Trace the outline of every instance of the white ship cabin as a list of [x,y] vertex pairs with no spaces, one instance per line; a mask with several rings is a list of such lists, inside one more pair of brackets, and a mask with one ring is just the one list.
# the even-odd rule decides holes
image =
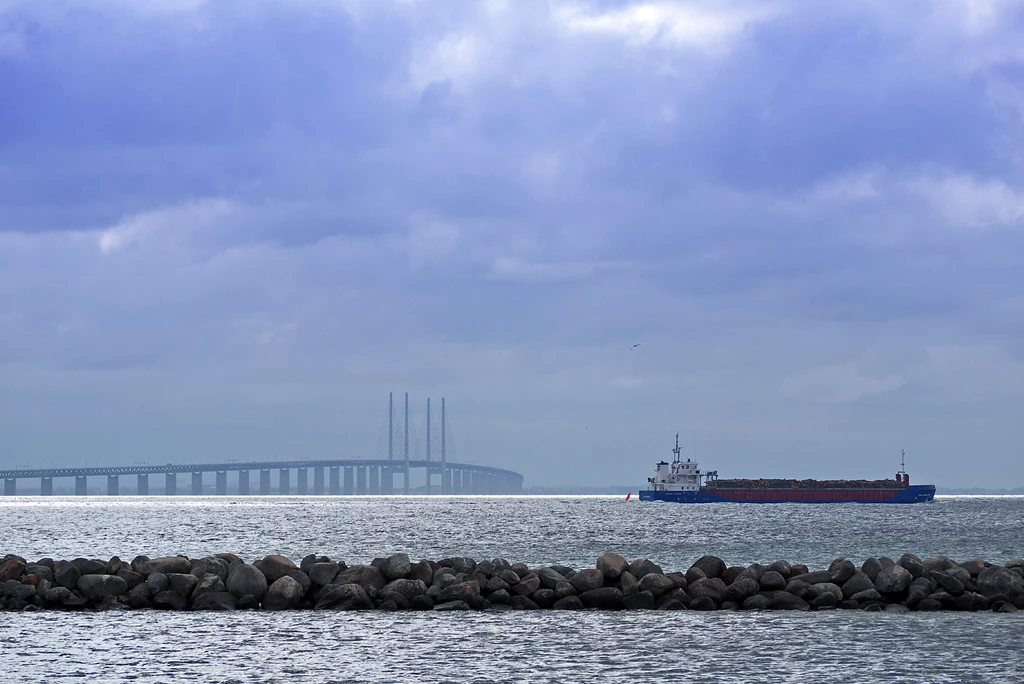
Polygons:
[[655,476],[647,479],[653,491],[696,491],[700,490],[703,474],[699,469],[699,464],[689,459],[681,461],[681,447],[679,446],[677,433],[675,446],[673,450],[674,458],[671,464],[661,460],[657,465]]

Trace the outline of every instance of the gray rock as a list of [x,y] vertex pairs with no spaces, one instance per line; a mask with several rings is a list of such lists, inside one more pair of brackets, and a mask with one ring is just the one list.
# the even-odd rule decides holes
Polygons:
[[625,572],[629,570],[629,564],[625,558],[615,553],[609,552],[601,555],[597,560],[596,567],[608,580],[616,580]]
[[511,597],[510,604],[511,608],[517,610],[538,610],[539,606],[528,597],[519,595]]
[[148,585],[144,582],[130,589],[127,596],[127,604],[130,608],[137,609],[147,608],[151,606],[152,598],[152,594],[149,589]]
[[698,568],[692,567],[685,572],[684,577],[689,585],[694,583],[700,579],[704,579],[707,577],[703,571]]
[[[657,607],[654,595],[649,591],[644,590],[622,598],[623,607],[628,610],[653,610]],[[650,577],[655,575],[647,575]]]
[[555,610],[582,610],[584,607],[581,600],[576,595],[570,595],[557,600],[552,607]]
[[61,562],[55,565],[54,576],[54,580],[56,584],[69,589],[75,589],[81,576],[81,572],[74,565],[65,562]]
[[152,605],[154,608],[168,610],[186,610],[189,606],[188,600],[184,597],[175,591],[168,590],[159,593],[154,596],[152,600]]
[[992,566],[982,570],[977,577],[977,584],[978,592],[986,597],[1005,595],[1011,602],[1015,602],[1019,599],[1024,598],[1024,578],[1007,568],[998,566]]
[[929,598],[925,598],[916,604],[915,610],[922,612],[929,612],[940,611],[943,607],[941,603],[937,600]]
[[959,566],[958,564],[945,556],[941,556],[923,561],[923,567],[925,571],[932,571],[932,572],[949,570]]
[[98,559],[76,558],[70,562],[80,571],[83,576],[89,574],[100,575],[111,574],[107,572],[106,562]]
[[530,572],[529,568],[523,563],[514,563],[510,569],[518,575],[523,576]]
[[168,577],[165,573],[153,572],[155,573],[150,573],[146,580],[146,583],[152,595],[155,595],[168,589],[170,585]]
[[930,575],[941,588],[948,592],[955,597],[959,596],[964,593],[965,588],[963,584],[960,580],[946,572],[935,572]]
[[772,610],[799,610],[803,611],[811,609],[809,605],[805,600],[786,591],[774,592],[771,597]]
[[874,588],[874,582],[868,575],[863,572],[858,571],[848,580],[842,586],[842,590],[844,598],[849,599],[855,594],[866,590]]
[[189,574],[191,570],[191,563],[188,558],[181,556],[174,556],[170,557],[163,557],[147,560],[142,569],[137,569],[133,564],[133,569],[148,577],[149,574],[156,572],[167,574],[174,573],[185,574]]
[[367,589],[371,587],[376,591],[380,591],[384,587],[387,582],[385,577],[380,569],[369,565],[355,565],[340,571],[331,584],[338,585],[357,584]]
[[795,576],[802,574],[806,574],[809,570],[805,564],[801,564],[797,563],[791,565],[791,572],[790,579]]
[[721,578],[726,569],[726,565],[722,559],[714,556],[706,555],[694,562],[691,567],[698,568],[704,573],[707,578]]
[[830,595],[835,599],[835,603],[829,605],[837,605],[845,598],[841,587],[833,583],[821,583],[819,584],[811,585],[810,594],[813,600],[825,595]]
[[897,563],[909,572],[910,572],[913,578],[920,577],[924,572],[924,566],[922,560],[914,554],[903,554]]
[[480,595],[480,586],[475,582],[460,582],[445,588],[439,592],[435,598],[435,603],[442,603],[461,600],[468,602],[472,596],[476,596]]
[[684,589],[688,586],[688,582],[684,574],[680,572],[665,573],[665,576],[672,580],[675,589]]
[[705,596],[701,596],[693,599],[689,606],[690,610],[701,611],[714,611],[718,609],[718,604],[710,598]]
[[528,596],[532,594],[536,591],[541,588],[541,580],[535,575],[528,575],[520,580],[520,582],[512,586],[510,591],[514,595],[519,595]]
[[1019,610],[1014,604],[1006,602],[1008,603],[1002,603],[999,607],[994,609],[994,612],[1003,613],[1009,613],[1016,612]]
[[170,589],[175,591],[184,597],[190,597],[193,591],[197,585],[199,580],[196,576],[189,574],[175,573],[171,573],[167,575],[169,583]]
[[771,608],[772,604],[771,596],[760,593],[749,597],[744,600],[741,605],[742,609],[747,610],[767,610]]
[[905,612],[909,612],[910,610],[907,606],[900,604],[887,604],[884,608],[884,612],[900,613]]
[[829,567],[830,582],[837,585],[841,586],[852,577],[857,572],[857,568],[850,560],[843,558],[839,558],[832,562]]
[[854,600],[861,604],[870,601],[881,601],[882,597],[879,591],[874,588],[871,588],[857,593],[851,596],[851,600]]
[[737,580],[732,584],[727,587],[725,594],[725,600],[736,602],[738,604],[742,604],[745,599],[757,594],[760,589],[759,583],[751,578],[742,578]]
[[420,596],[416,596],[411,602],[413,610],[421,611],[432,610],[434,603],[433,599],[425,594]]
[[787,583],[787,581],[782,574],[775,570],[767,570],[761,577],[759,584],[762,590],[771,591],[784,590]]
[[641,592],[650,592],[655,599],[676,588],[671,579],[663,575],[654,573],[650,573],[641,578],[638,585]]
[[322,587],[332,583],[340,571],[340,566],[334,562],[316,562],[310,566],[308,577],[313,584]]
[[507,590],[503,589],[500,589],[490,594],[487,598],[488,602],[493,605],[508,605],[511,601],[511,597]]
[[47,580],[53,583],[54,579],[53,569],[45,565],[36,564],[25,565],[24,575],[34,575],[40,580]]
[[492,561],[484,560],[476,564],[475,572],[484,575],[487,579],[494,575],[494,565]]
[[129,588],[129,590],[145,582],[145,578],[140,574],[125,567],[120,568],[115,574],[125,580]]
[[517,584],[520,580],[520,576],[515,572],[509,569],[505,569],[500,571],[496,576],[497,576],[511,586]]
[[[236,609],[238,600],[233,594],[225,591],[218,592],[206,592],[193,599],[191,607],[192,611],[232,611]],[[215,575],[209,574],[211,576],[219,578]]]
[[876,576],[874,582],[875,589],[882,593],[897,593],[902,591],[907,588],[913,579],[911,573],[901,566],[894,564],[892,566],[884,567]]
[[569,596],[573,596],[577,595],[576,589],[568,582],[561,582],[554,588],[556,601]]
[[[440,560],[439,566],[450,567],[457,573],[471,573],[475,571],[476,563],[474,559],[467,557],[452,557]],[[519,574],[526,574],[524,572]]]
[[[9,598],[27,602],[35,598],[37,594],[37,589],[35,585],[29,584],[22,584],[14,580],[8,580],[14,584],[9,591],[5,590],[5,595]],[[87,576],[90,577],[105,577],[103,576]]]
[[208,593],[226,593],[226,586],[217,574],[207,573],[199,579],[191,595],[194,608],[195,601],[198,597]]
[[201,578],[208,574],[213,574],[220,578],[223,584],[227,581],[228,575],[229,565],[227,561],[221,558],[215,557],[205,557],[192,561],[190,568],[189,573],[197,577]]
[[790,594],[806,600],[807,598],[811,596],[811,585],[801,580],[791,579],[787,584],[784,591]]
[[555,593],[553,589],[542,588],[530,594],[530,599],[534,601],[541,609],[546,609],[551,607],[556,600]]
[[492,592],[502,590],[507,592],[510,588],[508,583],[498,577],[491,577],[483,588],[488,592]]
[[227,590],[237,597],[241,598],[247,595],[252,595],[257,601],[261,601],[266,594],[268,587],[267,579],[264,573],[254,566],[247,564],[240,564],[230,573],[226,585]]
[[627,571],[639,580],[645,575],[653,573],[664,574],[661,567],[648,559],[636,559],[628,565]]
[[[627,571],[619,577],[618,588],[623,592],[624,596],[628,596],[640,591],[639,583],[635,577]],[[659,576],[651,574],[650,576]]]
[[727,588],[723,581],[719,578],[705,578],[696,581],[687,587],[686,592],[691,598],[706,597],[712,599],[717,605],[725,600],[725,595]]
[[382,593],[397,593],[404,597],[406,600],[411,602],[416,596],[427,594],[428,588],[422,580],[406,579],[402,578],[391,581],[382,589]]
[[788,579],[792,574],[791,564],[787,561],[783,560],[777,560],[769,565],[766,569],[766,571],[774,571],[781,575],[784,579]]
[[566,581],[565,577],[562,574],[551,568],[541,568],[536,573],[540,580],[543,587],[549,589],[554,589],[558,583]]
[[[812,609],[819,610],[823,609],[834,608],[838,606],[840,602],[832,593],[826,592],[822,593],[812,600],[810,604]],[[817,586],[825,586],[823,585],[814,585]]]
[[262,602],[262,607],[267,610],[290,610],[298,607],[304,597],[305,593],[301,584],[290,576],[284,575],[270,585]]
[[386,579],[390,581],[406,578],[411,573],[412,565],[409,556],[405,553],[397,553],[388,557],[382,567],[380,568]]
[[876,558],[867,558],[862,565],[861,571],[873,581],[882,568],[880,561]]
[[306,574],[299,569],[297,569],[290,572],[286,576],[291,578],[298,582],[302,587],[304,595],[305,594],[310,592],[312,588],[312,583]]
[[425,560],[421,560],[412,566],[407,579],[420,580],[429,587],[433,579],[433,573],[434,571],[429,562]]
[[740,566],[729,566],[722,572],[721,579],[728,585],[732,584],[742,575],[747,571],[747,568]]
[[585,608],[596,608],[606,610],[617,610],[623,607],[623,596],[621,591],[613,587],[604,587],[583,592],[579,596],[580,600]]
[[48,592],[44,598],[44,600],[48,603],[56,605],[64,605],[76,598],[75,594],[69,588],[57,585]]
[[[931,594],[933,589],[929,580],[923,577],[919,577],[914,579],[908,587],[907,591],[908,593],[906,603],[912,607],[917,603]],[[844,594],[846,589],[844,585]]]
[[253,566],[257,567],[265,576],[268,583],[272,583],[283,577],[287,576],[289,572],[298,569],[296,565],[289,559],[283,556],[275,554],[271,554],[258,561],[254,562]]
[[0,583],[12,580],[18,580],[26,573],[27,564],[23,558],[16,556],[6,555],[0,563]]
[[365,588],[358,584],[346,584],[338,586],[331,586],[320,598],[315,605],[314,610],[366,610],[373,609],[374,605]]
[[601,588],[604,582],[604,576],[602,572],[594,568],[587,568],[579,571],[569,582],[580,594],[588,591]]
[[829,582],[831,581],[831,573],[827,570],[822,570],[796,575],[790,576],[790,582],[795,581],[800,581],[805,582],[810,585]]

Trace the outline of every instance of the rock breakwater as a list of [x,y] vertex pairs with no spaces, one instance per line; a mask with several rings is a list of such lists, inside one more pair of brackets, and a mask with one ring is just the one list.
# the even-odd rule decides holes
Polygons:
[[28,611],[45,609],[73,610],[163,609],[168,610],[475,610],[754,610],[977,611],[1012,612],[1024,608],[1024,559],[1011,560],[1001,567],[979,559],[956,562],[944,556],[925,560],[908,553],[899,558],[869,558],[859,564],[841,557],[822,570],[782,561],[730,567],[721,558],[708,555],[697,560],[684,572],[667,572],[648,558],[629,561],[614,552],[600,556],[593,567],[576,569],[560,565],[533,567],[499,558],[479,561],[466,557],[413,561],[403,552],[362,565],[310,554],[297,563],[281,555],[269,555],[251,563],[227,553],[202,558],[138,556],[129,563],[118,559],[29,560],[9,554],[0,563],[0,609]]

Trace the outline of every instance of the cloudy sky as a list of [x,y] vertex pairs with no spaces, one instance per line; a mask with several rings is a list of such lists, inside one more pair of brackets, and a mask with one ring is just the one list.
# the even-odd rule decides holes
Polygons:
[[905,448],[912,481],[951,486],[1024,486],[1024,8],[1013,0],[701,1],[448,0],[0,0],[0,465],[196,461],[226,458],[379,456],[389,392],[410,393],[421,433],[425,399],[447,397],[457,458],[519,469],[531,484],[641,484],[680,430],[686,451],[725,476],[891,477]]

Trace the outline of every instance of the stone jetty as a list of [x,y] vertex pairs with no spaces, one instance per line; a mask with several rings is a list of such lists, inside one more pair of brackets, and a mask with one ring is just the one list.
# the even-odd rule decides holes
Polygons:
[[925,560],[908,553],[897,559],[871,557],[859,564],[841,557],[820,570],[781,560],[766,564],[728,566],[721,558],[708,555],[697,560],[684,572],[667,572],[650,559],[629,560],[615,553],[605,553],[588,569],[556,565],[533,567],[499,558],[479,561],[466,557],[414,561],[404,552],[352,566],[325,556],[308,555],[298,563],[276,554],[249,563],[230,553],[200,558],[140,556],[128,563],[119,559],[30,560],[7,554],[0,563],[1,608],[7,611],[153,609],[176,610],[424,610],[445,611],[476,610],[755,610],[976,611],[1013,612],[1024,607],[1024,558],[1000,566],[978,559],[956,562],[944,556]]

